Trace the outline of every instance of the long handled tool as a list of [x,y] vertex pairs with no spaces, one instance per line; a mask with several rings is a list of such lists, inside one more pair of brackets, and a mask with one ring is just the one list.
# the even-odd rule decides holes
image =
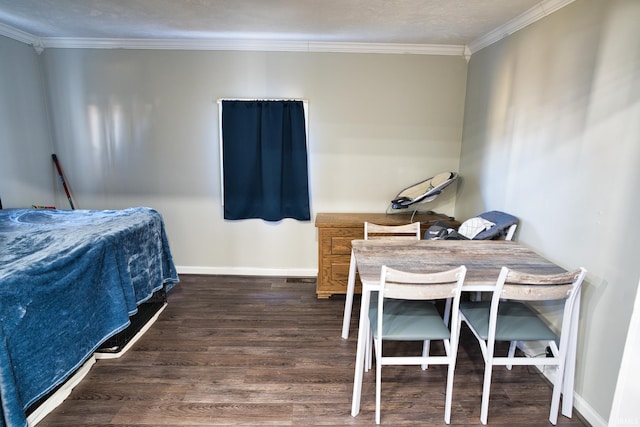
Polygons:
[[71,209],[75,211],[75,209],[69,190],[65,181],[65,180],[62,169],[58,160],[56,154],[52,154],[52,158],[55,165],[62,184],[67,197],[70,204]]

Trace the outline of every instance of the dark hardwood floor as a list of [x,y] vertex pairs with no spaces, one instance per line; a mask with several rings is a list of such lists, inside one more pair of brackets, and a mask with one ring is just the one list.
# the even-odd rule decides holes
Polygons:
[[[361,411],[355,418],[350,415],[358,313],[354,313],[350,339],[344,340],[340,337],[344,298],[316,300],[314,281],[276,278],[182,275],[181,282],[168,295],[169,305],[149,331],[122,358],[98,361],[65,402],[40,422],[37,426],[169,426],[268,425],[321,426],[374,425],[375,372],[365,373]],[[383,372],[382,395],[382,425],[398,425],[443,426],[446,367],[432,366],[426,372],[414,367],[384,367]],[[548,419],[551,391],[549,384],[533,367],[514,367],[512,371],[499,368],[494,372],[489,415],[489,425],[518,426],[550,426]],[[451,425],[481,426],[479,418],[483,368],[479,347],[467,329],[463,327],[455,378]],[[575,411],[572,420],[559,415],[558,426],[587,426]]]

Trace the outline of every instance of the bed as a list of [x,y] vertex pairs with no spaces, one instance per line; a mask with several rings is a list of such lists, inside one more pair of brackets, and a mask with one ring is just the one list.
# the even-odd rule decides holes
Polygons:
[[153,209],[139,207],[130,209],[105,211],[85,210],[4,209],[0,214],[0,426],[27,426],[26,409],[64,382],[89,359],[104,341],[127,328],[138,307],[159,290],[168,291],[179,281],[170,250],[161,215]]

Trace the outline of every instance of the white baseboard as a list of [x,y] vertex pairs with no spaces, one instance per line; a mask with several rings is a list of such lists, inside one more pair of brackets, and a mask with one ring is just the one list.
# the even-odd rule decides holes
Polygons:
[[574,407],[587,422],[593,427],[606,427],[610,424],[599,415],[581,396],[574,392]]
[[[581,417],[585,419],[592,427],[607,427],[608,423],[576,392],[574,390],[574,409],[580,413]],[[536,342],[518,342],[518,348],[528,355],[544,354],[545,352],[546,346]],[[549,367],[539,366],[534,366],[553,384],[555,377],[556,370]]]
[[215,267],[193,266],[176,266],[176,270],[180,274],[221,275],[234,275],[257,276],[284,277],[317,277],[318,269],[277,269],[265,268],[243,267]]

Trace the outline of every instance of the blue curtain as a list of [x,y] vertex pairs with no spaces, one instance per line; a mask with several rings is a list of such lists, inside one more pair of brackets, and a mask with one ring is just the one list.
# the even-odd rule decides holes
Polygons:
[[276,221],[286,218],[291,218],[306,221],[310,220],[306,140],[304,109],[302,101],[236,101],[230,100],[222,102],[223,162],[224,196],[224,219],[235,220],[253,218],[261,218],[268,221]]

